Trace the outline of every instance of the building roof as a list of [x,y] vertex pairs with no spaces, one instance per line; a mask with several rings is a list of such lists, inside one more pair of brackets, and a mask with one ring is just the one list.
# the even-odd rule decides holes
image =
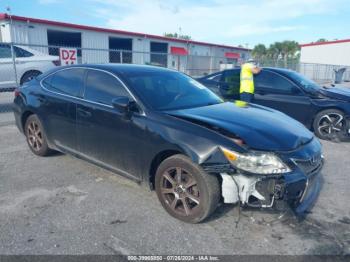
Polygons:
[[343,43],[350,42],[350,39],[344,39],[342,40],[327,41],[325,42],[317,42],[313,43],[301,44],[300,47],[316,46],[323,45],[334,44]]
[[49,25],[65,27],[83,30],[87,30],[99,32],[103,32],[119,34],[133,36],[163,40],[175,42],[194,44],[209,46],[216,47],[227,48],[231,48],[240,50],[245,51],[251,51],[251,49],[239,47],[210,43],[191,40],[187,40],[174,38],[155,35],[127,31],[90,26],[61,22],[49,20],[33,18],[26,17],[13,15],[10,15],[6,13],[0,13],[0,20],[7,20],[11,18],[14,21],[30,22]]

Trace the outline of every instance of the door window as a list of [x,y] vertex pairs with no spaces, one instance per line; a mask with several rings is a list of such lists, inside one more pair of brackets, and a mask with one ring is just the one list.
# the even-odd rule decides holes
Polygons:
[[0,59],[3,58],[10,58],[12,57],[11,53],[11,49],[10,45],[6,44],[0,44]]
[[70,68],[72,69],[68,69],[60,71],[59,71],[44,79],[43,84],[48,90],[59,93],[72,96],[78,96],[83,86],[84,76],[85,70],[81,68]]
[[85,94],[85,99],[96,102],[108,105],[112,105],[112,100],[119,96],[129,96],[129,94],[124,87],[121,82],[111,75],[107,73],[95,70],[89,70],[87,76]]
[[297,88],[292,83],[283,77],[275,73],[263,70],[258,74],[254,75],[254,82],[256,91],[263,91],[271,93],[284,94],[293,94],[293,89]]
[[235,95],[239,94],[240,84],[240,70],[227,70],[229,71],[225,71],[223,75],[223,80],[228,86],[229,94],[234,95]]
[[219,82],[221,78],[222,74],[223,73],[217,73],[219,74],[212,75],[207,78],[209,80],[216,81],[214,82]]
[[34,55],[28,51],[25,50],[16,46],[14,46],[14,50],[17,58],[30,57]]

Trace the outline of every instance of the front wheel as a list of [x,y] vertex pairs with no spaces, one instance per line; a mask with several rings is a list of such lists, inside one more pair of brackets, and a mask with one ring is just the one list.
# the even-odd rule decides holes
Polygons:
[[209,216],[217,207],[220,197],[220,192],[219,181],[215,176],[205,173],[199,166],[195,164],[188,158],[182,155],[174,155],[163,161],[160,165],[156,173],[155,184],[157,195],[162,205],[169,214],[174,217],[185,222],[192,223],[199,223]]
[[339,110],[333,109],[329,109],[320,112],[316,116],[313,124],[313,128],[315,133],[320,139],[329,140],[341,140],[345,138],[347,131],[347,125],[345,117],[343,112]]

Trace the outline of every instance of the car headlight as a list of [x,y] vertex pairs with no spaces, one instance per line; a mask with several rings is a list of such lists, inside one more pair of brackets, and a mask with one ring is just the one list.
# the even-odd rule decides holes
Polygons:
[[238,169],[252,173],[259,174],[274,174],[287,173],[292,170],[284,163],[282,161],[279,157],[272,153],[267,153],[254,152],[243,154],[232,151],[225,148],[221,148],[222,152],[232,165]]

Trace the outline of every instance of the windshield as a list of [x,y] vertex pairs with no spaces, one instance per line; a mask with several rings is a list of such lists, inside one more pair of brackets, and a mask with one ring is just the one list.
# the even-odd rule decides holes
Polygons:
[[155,110],[162,110],[160,111],[199,107],[224,102],[220,98],[200,83],[190,77],[178,72],[164,71],[149,71],[145,72],[129,72],[125,74],[130,83],[135,91],[144,103],[150,106]]
[[302,75],[294,71],[290,71],[286,74],[289,76],[298,84],[302,86],[306,91],[316,91],[320,89],[320,87],[317,83],[310,79],[309,79]]

